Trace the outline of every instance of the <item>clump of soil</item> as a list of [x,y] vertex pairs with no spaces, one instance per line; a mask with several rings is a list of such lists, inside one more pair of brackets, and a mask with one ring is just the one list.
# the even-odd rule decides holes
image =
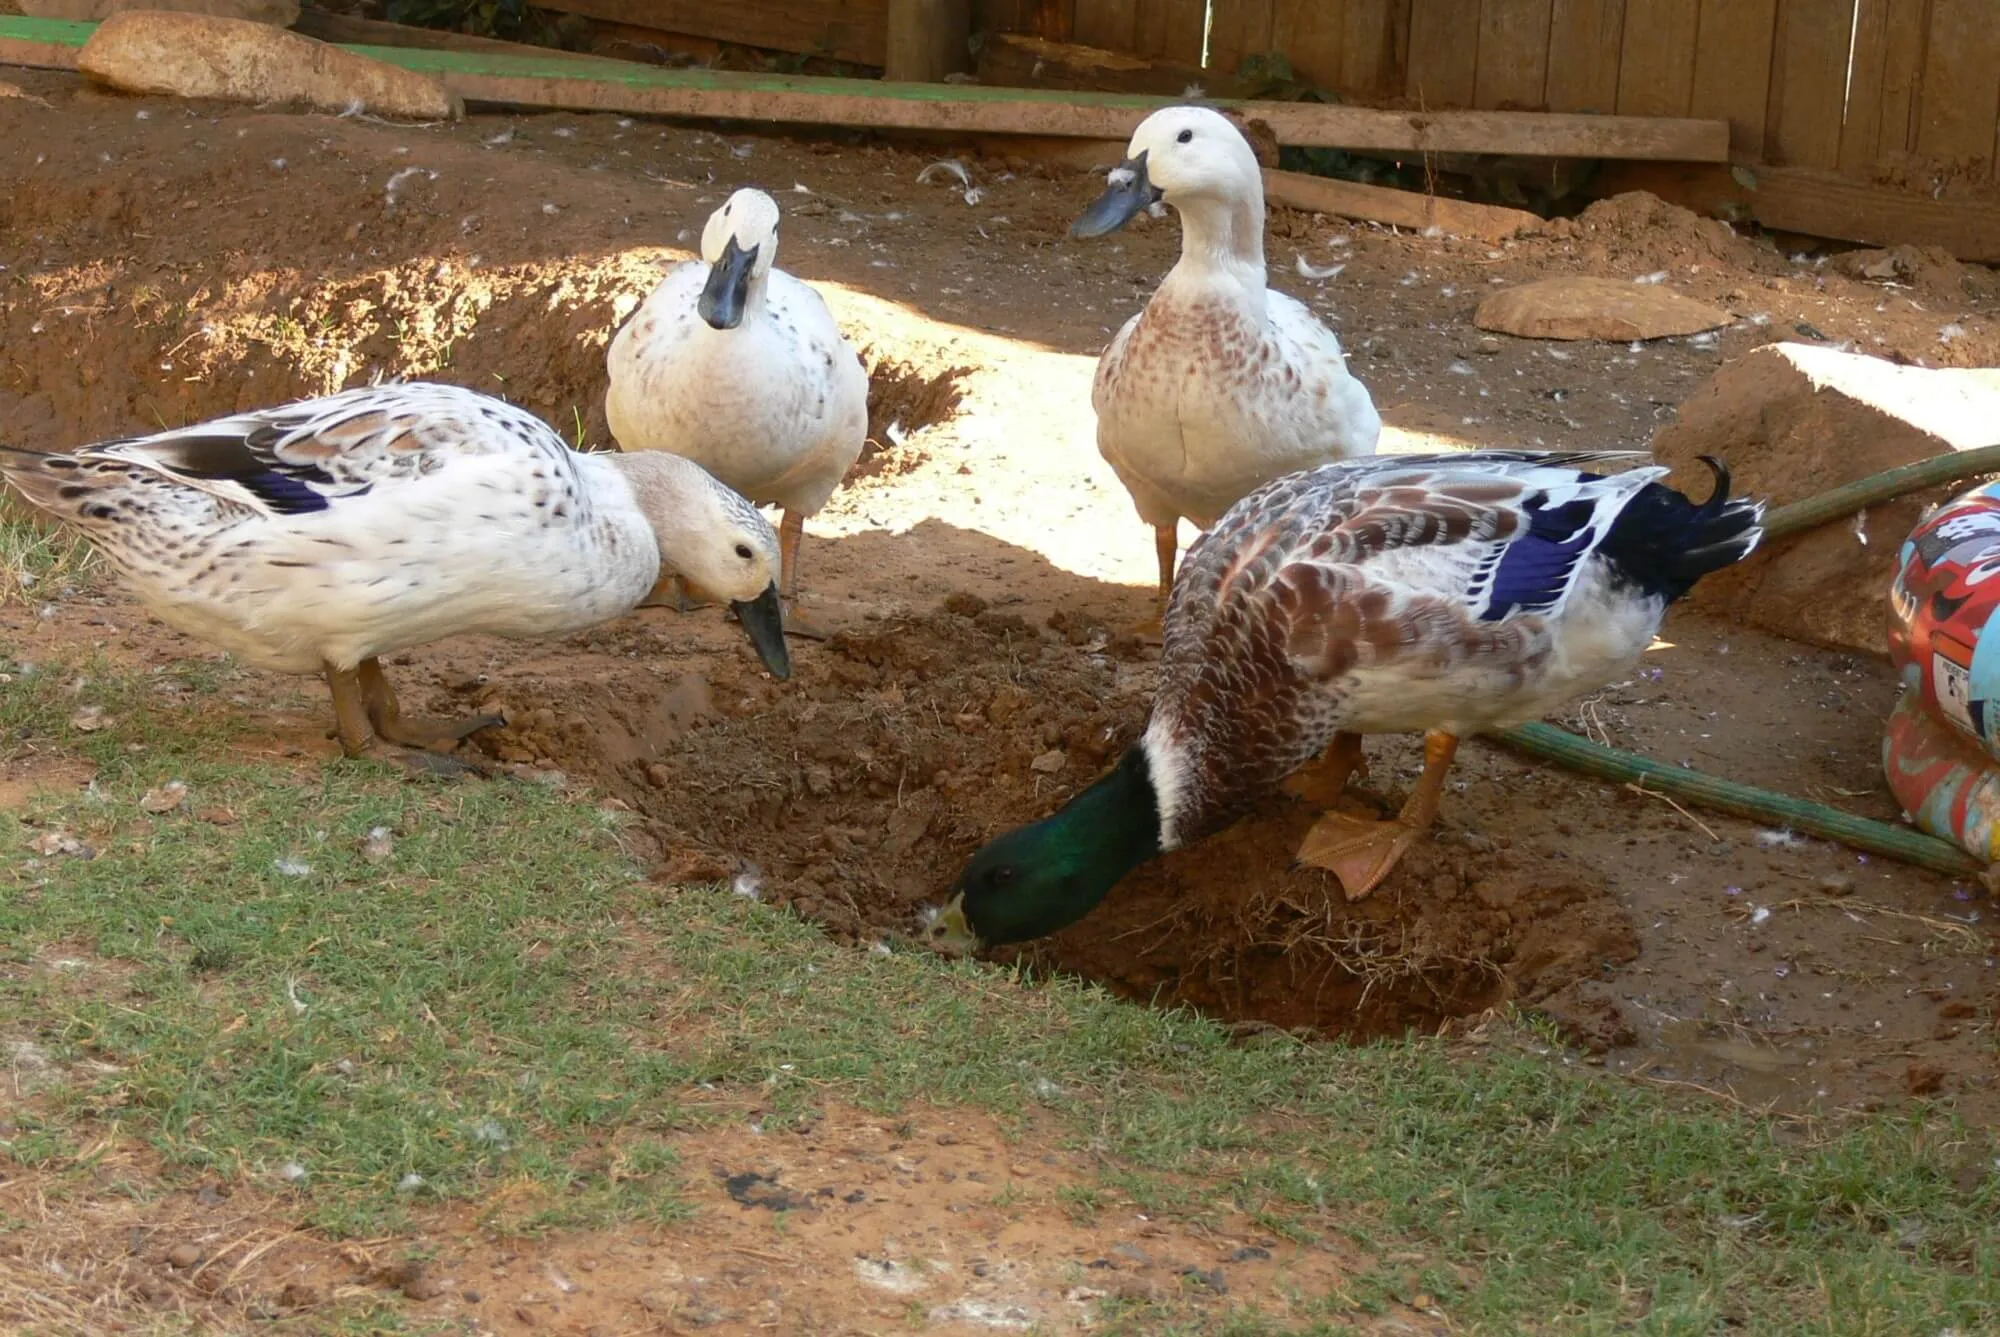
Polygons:
[[[483,704],[503,707],[514,725],[482,739],[502,759],[550,762],[618,796],[648,818],[670,877],[756,877],[766,899],[787,904],[846,940],[913,935],[967,856],[998,831],[1045,816],[1103,772],[1142,730],[1154,686],[1154,666],[1126,655],[1137,648],[1061,614],[1042,628],[962,594],[928,615],[878,620],[796,660],[796,677],[781,686],[762,679],[747,655],[716,665],[706,680],[665,681],[636,665],[583,681],[511,682]],[[1232,1019],[1372,1035],[1477,1011],[1509,997],[1538,998],[1638,952],[1634,929],[1602,883],[1558,854],[1500,844],[1447,826],[1418,847],[1375,895],[1351,906],[1324,872],[1291,866],[1293,853],[1320,810],[1277,795],[1228,832],[1134,872],[1084,924],[1012,954],[1101,980],[1132,997],[1193,1004]],[[615,629],[591,649],[628,654]]]
[[966,365],[930,366],[901,358],[870,345],[860,355],[869,372],[868,409],[868,436],[861,455],[847,477],[850,483],[876,476],[905,474],[919,468],[929,456],[916,445],[905,438],[951,418],[958,410],[963,398],[961,383],[974,369]]
[[1685,266],[1691,262],[1709,262],[1752,270],[1772,266],[1782,267],[1781,258],[1769,244],[1761,245],[1737,233],[1726,221],[1703,217],[1643,191],[1632,191],[1594,202],[1573,219],[1554,219],[1542,229],[1550,236],[1576,238],[1578,257],[1588,272],[1612,271],[1635,264],[1657,269]]

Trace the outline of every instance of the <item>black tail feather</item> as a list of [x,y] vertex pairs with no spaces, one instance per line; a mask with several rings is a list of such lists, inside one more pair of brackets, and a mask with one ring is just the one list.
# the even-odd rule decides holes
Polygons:
[[1716,480],[1709,499],[1698,505],[1676,490],[1659,483],[1648,484],[1628,504],[1613,523],[1598,551],[1625,580],[1670,602],[1685,596],[1702,577],[1749,557],[1763,537],[1763,503],[1730,496],[1731,476],[1725,461],[1705,455],[1700,459]]

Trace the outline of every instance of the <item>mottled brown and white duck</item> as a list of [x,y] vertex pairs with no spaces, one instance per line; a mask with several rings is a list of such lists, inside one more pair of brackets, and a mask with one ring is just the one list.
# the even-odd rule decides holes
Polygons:
[[1303,303],[1267,287],[1264,242],[1265,210],[1259,162],[1241,132],[1218,112],[1200,107],[1170,107],[1146,117],[1130,139],[1125,160],[1110,172],[1106,191],[1072,226],[1073,235],[1090,238],[1108,233],[1159,202],[1178,211],[1182,230],[1182,254],[1141,312],[1122,327],[1100,358],[1092,390],[1099,450],[1130,494],[1141,518],[1155,529],[1161,611],[1172,587],[1181,517],[1206,530],[1237,501],[1274,478],[1330,462],[1374,454],[1382,425],[1367,389],[1349,373],[1339,340]]
[[1590,467],[1637,458],[1626,453],[1478,452],[1356,460],[1289,475],[1244,498],[1192,547],[1168,608],[1160,680],[1147,728],[1114,770],[1049,818],[998,837],[972,858],[930,931],[935,944],[958,948],[1039,938],[1084,917],[1134,867],[1223,828],[1292,773],[1319,758],[1334,794],[1361,759],[1361,734],[1425,731],[1426,770],[1397,818],[1378,822],[1329,811],[1309,832],[1298,857],[1336,874],[1351,900],[1371,892],[1434,819],[1459,738],[1532,719],[1625,673],[1652,640],[1666,608],[1704,575],[1745,558],[1761,539],[1762,504],[1728,497],[1728,471],[1713,459],[1714,493],[1699,505],[1658,481],[1668,471],[1656,466],[1603,475]]

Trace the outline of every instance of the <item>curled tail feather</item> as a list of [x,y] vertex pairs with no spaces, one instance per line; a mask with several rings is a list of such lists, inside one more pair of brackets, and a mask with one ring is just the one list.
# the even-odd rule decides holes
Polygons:
[[1686,595],[1701,578],[1748,558],[1763,538],[1764,503],[1730,495],[1731,474],[1724,460],[1705,455],[1700,459],[1716,480],[1708,500],[1698,504],[1676,490],[1659,483],[1649,484],[1633,497],[1610,528],[1599,551],[1628,581],[1671,602]]

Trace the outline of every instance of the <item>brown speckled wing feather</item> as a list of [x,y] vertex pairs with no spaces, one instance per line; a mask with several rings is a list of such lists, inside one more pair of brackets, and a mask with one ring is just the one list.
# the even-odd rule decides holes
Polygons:
[[1576,468],[1630,455],[1486,452],[1476,457],[1375,457],[1290,475],[1245,498],[1189,551],[1172,594],[1152,727],[1172,735],[1186,764],[1185,842],[1227,822],[1263,790],[1324,750],[1342,721],[1344,684],[1356,670],[1395,666],[1416,679],[1439,676],[1475,658],[1527,674],[1547,651],[1547,620],[1531,612],[1483,622],[1464,594],[1476,584],[1478,569],[1527,523],[1522,501],[1537,485],[1509,465]]

